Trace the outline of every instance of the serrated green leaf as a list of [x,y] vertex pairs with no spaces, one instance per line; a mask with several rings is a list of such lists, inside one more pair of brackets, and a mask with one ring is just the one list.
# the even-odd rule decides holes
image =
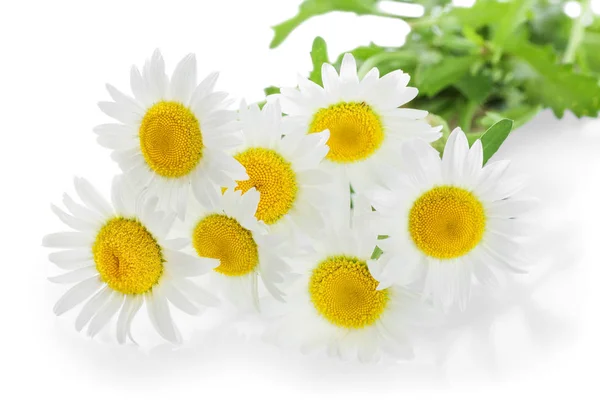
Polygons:
[[425,68],[418,70],[416,78],[416,85],[419,89],[420,93],[426,96],[434,96],[442,90],[449,86],[453,85],[463,78],[469,71],[472,64],[477,60],[478,56],[470,56],[458,57],[448,56],[443,59],[443,61]]
[[566,109],[570,110],[578,117],[587,116],[596,117],[600,109],[600,86],[597,77],[583,75],[574,71],[572,66],[558,64],[555,53],[550,47],[541,48],[523,40],[514,40],[506,50],[518,57],[531,68],[531,75],[525,82],[526,93],[530,100],[538,101],[545,106],[551,108],[557,117],[562,118]]
[[322,65],[329,62],[327,51],[327,47],[326,43],[324,39],[320,37],[316,37],[313,42],[311,53],[310,52],[313,66],[313,69],[309,76],[310,80],[322,86]]
[[377,7],[378,0],[305,0],[300,6],[296,16],[273,27],[274,33],[274,37],[270,45],[271,48],[276,48],[288,37],[291,32],[304,22],[312,17],[328,13],[334,11],[341,11],[352,12],[358,15],[363,15],[370,14],[377,15],[381,14]]
[[503,119],[491,126],[480,138],[482,143],[483,151],[483,164],[485,165],[490,158],[495,154],[511,132],[513,125],[513,121],[508,119]]

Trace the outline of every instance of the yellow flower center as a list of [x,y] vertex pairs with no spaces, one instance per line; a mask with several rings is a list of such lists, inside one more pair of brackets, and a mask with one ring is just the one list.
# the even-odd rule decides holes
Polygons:
[[221,263],[215,270],[220,273],[229,276],[240,276],[250,273],[255,270],[258,264],[258,249],[251,232],[243,227],[236,219],[220,214],[212,214],[205,217],[198,222],[193,232],[193,245],[198,255],[204,257],[219,259]]
[[159,281],[163,272],[163,260],[161,248],[150,232],[138,220],[115,217],[107,221],[97,234],[92,250],[96,267],[103,281],[112,289],[123,294],[142,294],[151,290]]
[[349,163],[363,160],[368,158],[378,150],[384,139],[384,129],[380,118],[367,103],[347,102],[342,102],[319,110],[314,116],[309,128],[309,133],[316,133],[329,129],[330,137],[327,143],[330,149],[327,158],[332,161],[340,163]]
[[449,259],[463,256],[473,249],[481,240],[485,231],[486,221],[485,211],[483,205],[471,192],[461,188],[450,186],[440,186],[430,190],[417,199],[410,210],[409,219],[409,232],[416,246],[424,253],[429,256],[440,259]]
[[170,101],[160,101],[148,109],[142,120],[139,132],[141,150],[147,164],[158,175],[168,178],[176,178],[188,175],[197,165],[202,157],[203,151],[203,141],[199,122],[193,113],[186,107],[178,102]]
[[312,273],[309,285],[309,290],[312,302],[317,311],[332,324],[342,327],[354,329],[363,328],[373,324],[380,318],[386,307],[389,297],[389,289],[377,290],[378,283],[370,274],[366,262],[352,257],[337,256],[331,257],[320,263]]
[[291,167],[291,164],[276,152],[270,149],[260,148],[250,148],[235,156],[236,160],[244,166],[249,177],[247,181],[238,181],[236,190],[241,190],[243,194],[253,186],[261,194],[256,214],[256,218],[268,224],[273,224],[289,212],[295,201],[298,189],[295,174]]

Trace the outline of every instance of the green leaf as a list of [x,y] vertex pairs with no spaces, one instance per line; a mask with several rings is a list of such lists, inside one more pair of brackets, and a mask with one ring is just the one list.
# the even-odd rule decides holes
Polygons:
[[320,37],[316,37],[313,42],[312,50],[310,54],[312,59],[313,69],[309,77],[310,80],[322,86],[322,65],[325,63],[329,63],[327,51],[327,47],[326,43],[324,39]]
[[530,74],[525,81],[525,89],[530,101],[538,101],[543,105],[552,109],[558,118],[562,118],[566,109],[570,110],[579,117],[586,116],[596,117],[600,109],[600,87],[598,78],[577,73],[573,70],[573,66],[557,64],[556,55],[550,47],[543,48],[534,45],[525,40],[514,40],[507,50],[519,58],[530,67]]
[[273,27],[274,33],[274,37],[270,45],[271,48],[276,48],[288,37],[291,32],[304,22],[312,17],[328,13],[334,11],[343,11],[356,13],[358,15],[364,15],[368,14],[381,15],[377,7],[378,0],[305,0],[300,6],[298,13],[292,18],[280,24]]
[[500,15],[492,40],[493,43],[500,48],[503,48],[510,35],[514,33],[520,25],[526,22],[528,13],[531,9],[533,5],[533,0],[521,0],[517,1],[511,1],[506,3],[508,6],[504,13]]
[[379,259],[379,258],[383,253],[383,251],[377,246],[376,246],[371,256],[371,259],[375,260]]
[[484,158],[483,159],[484,166],[490,158],[495,154],[511,132],[513,125],[513,121],[508,119],[503,119],[491,126],[481,137]]
[[481,72],[475,75],[466,75],[460,80],[453,85],[470,100],[476,103],[483,103],[493,90],[494,83],[491,76],[488,74]]
[[498,20],[499,16],[505,15],[510,5],[506,2],[499,2],[495,0],[479,0],[470,8],[464,8],[458,7],[454,8],[447,14],[446,18],[451,18],[456,20],[459,26],[464,26],[466,25],[476,29],[496,23]]
[[265,95],[268,96],[274,94],[279,94],[280,92],[280,88],[274,86],[270,86],[264,89],[264,91]]
[[456,57],[446,56],[443,61],[428,67],[418,70],[416,78],[416,85],[419,89],[420,93],[426,96],[434,96],[442,90],[449,86],[453,85],[463,78],[469,71],[471,66],[478,57],[474,56]]
[[507,118],[513,120],[513,130],[523,125],[528,122],[540,112],[542,107],[539,105],[523,104],[510,109],[503,110],[501,114],[491,111],[486,113],[486,115],[479,121],[482,125],[489,127],[503,119]]

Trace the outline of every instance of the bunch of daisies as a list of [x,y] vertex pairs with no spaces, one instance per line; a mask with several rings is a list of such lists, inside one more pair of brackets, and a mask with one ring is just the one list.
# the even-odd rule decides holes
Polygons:
[[401,357],[411,353],[407,339],[412,329],[430,323],[432,316],[467,308],[472,285],[493,283],[501,273],[522,271],[519,223],[532,201],[519,195],[520,184],[507,174],[507,160],[483,164],[483,149],[479,139],[470,146],[466,135],[458,128],[449,135],[442,157],[430,144],[441,137],[440,129],[426,123],[427,112],[403,107],[417,95],[417,89],[408,86],[409,76],[398,70],[381,77],[376,67],[359,80],[354,58],[347,53],[338,72],[331,64],[322,65],[323,87],[302,77],[295,88],[282,89],[280,95],[271,96],[262,108],[242,102],[238,110],[231,110],[227,93],[215,91],[216,73],[198,82],[195,56],[184,57],[169,79],[161,53],[156,51],[141,70],[133,66],[130,75],[132,97],[109,85],[107,89],[113,101],[99,103],[101,110],[116,121],[95,128],[99,144],[110,149],[123,174],[114,178],[109,201],[86,180],[75,178],[76,201],[65,193],[62,208],[51,206],[54,213],[72,230],[45,236],[43,245],[61,250],[49,254],[50,261],[67,272],[49,279],[55,283],[74,284],[53,307],[58,316],[83,303],[75,322],[76,330],[86,329],[92,337],[116,319],[116,339],[121,344],[133,339],[131,323],[143,308],[157,333],[168,342],[179,343],[183,340],[171,313],[173,307],[192,315],[224,303],[259,313],[265,302],[272,302],[278,312],[265,323],[270,337],[305,350],[325,350],[331,355],[368,361],[384,354]]

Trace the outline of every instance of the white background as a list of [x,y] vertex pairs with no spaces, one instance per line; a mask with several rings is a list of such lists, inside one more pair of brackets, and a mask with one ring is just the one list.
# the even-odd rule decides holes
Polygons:
[[600,392],[597,385],[600,332],[600,264],[598,260],[600,212],[600,121],[567,117],[558,122],[548,111],[511,136],[497,156],[513,158],[515,168],[529,175],[529,193],[542,199],[534,221],[542,229],[531,249],[536,261],[530,276],[493,293],[490,301],[476,298],[466,315],[455,319],[447,335],[434,334],[436,344],[417,348],[417,361],[409,363],[363,366],[285,352],[257,340],[241,338],[228,329],[195,334],[184,348],[173,349],[166,345],[150,349],[116,346],[109,333],[95,341],[73,331],[75,312],[56,319],[51,308],[65,288],[50,284],[45,277],[59,273],[46,260],[47,250],[40,246],[43,234],[64,229],[49,211],[50,202],[58,203],[63,192],[70,191],[73,175],[87,177],[106,194],[113,174],[117,171],[106,150],[97,145],[91,127],[107,121],[96,107],[96,101],[109,99],[103,88],[107,81],[127,91],[130,64],[141,64],[157,46],[163,50],[169,70],[188,52],[196,52],[201,76],[218,69],[223,73],[218,87],[251,101],[260,100],[263,86],[294,84],[295,75],[310,69],[309,49],[314,35],[321,35],[329,42],[331,55],[373,40],[380,44],[400,44],[408,28],[402,22],[340,14],[318,17],[298,29],[281,48],[270,52],[271,26],[294,14],[299,0],[139,1],[36,1],[20,0],[0,4],[0,173],[1,181],[0,258],[0,398],[120,399],[125,398],[362,398],[387,394],[402,398],[456,398],[515,399],[548,398],[598,399]]

